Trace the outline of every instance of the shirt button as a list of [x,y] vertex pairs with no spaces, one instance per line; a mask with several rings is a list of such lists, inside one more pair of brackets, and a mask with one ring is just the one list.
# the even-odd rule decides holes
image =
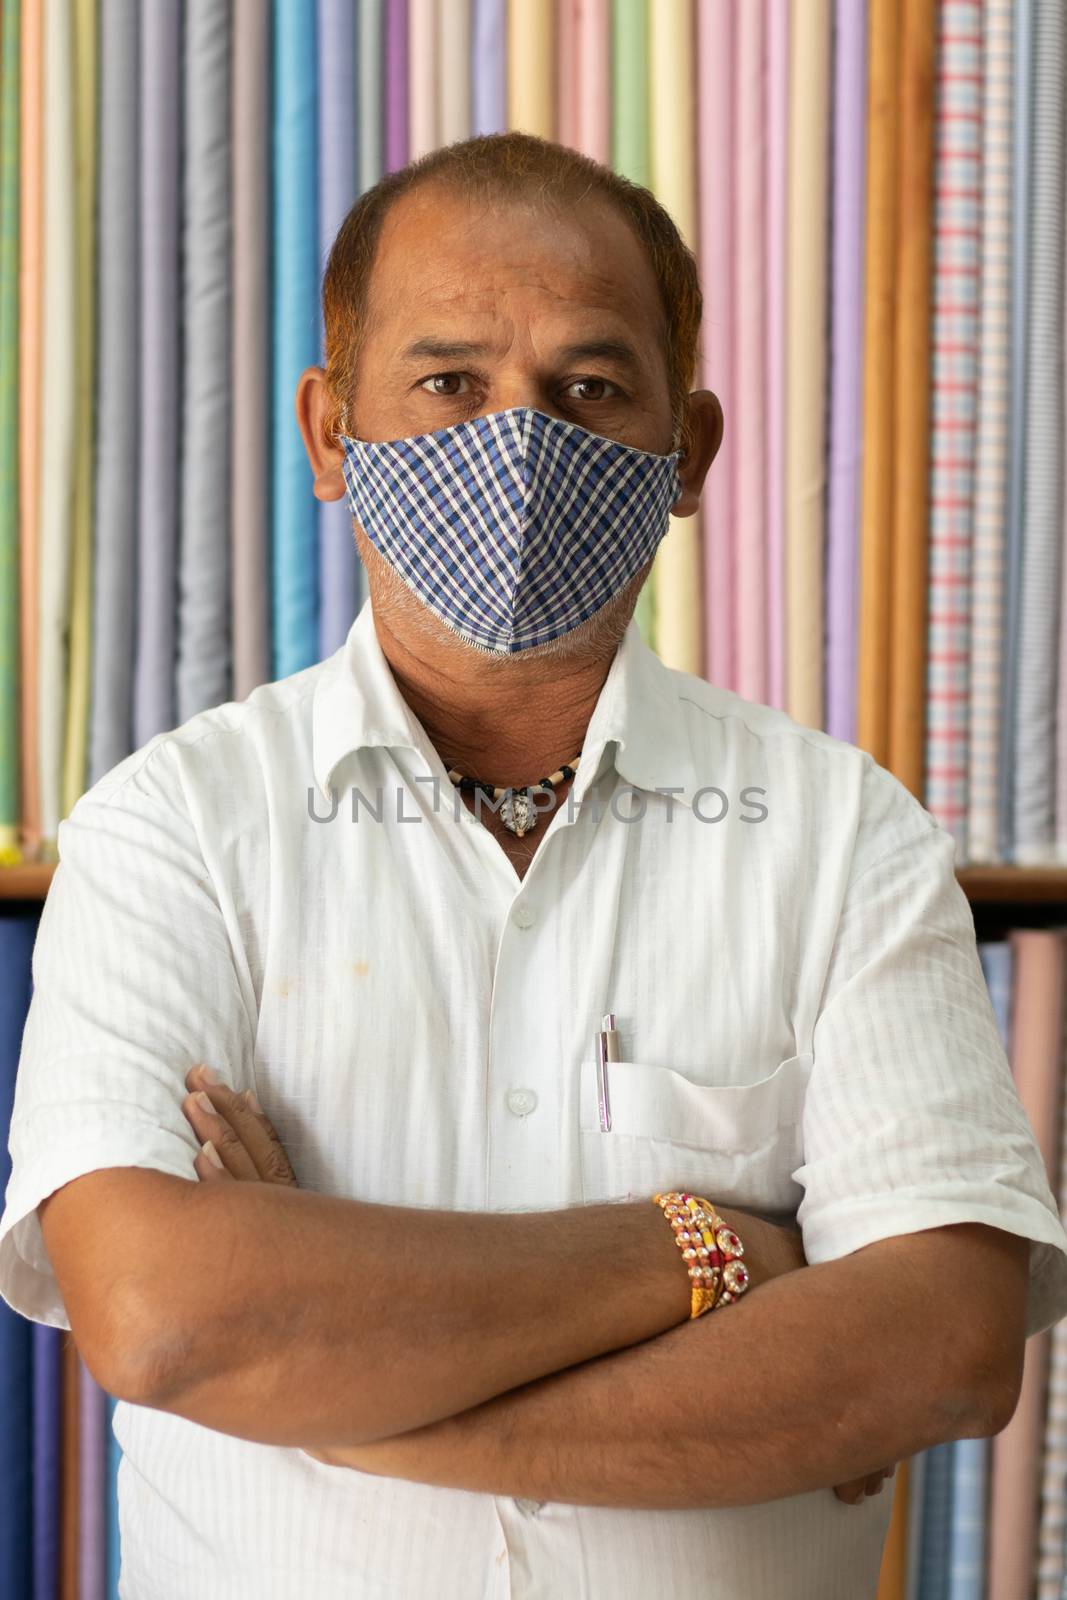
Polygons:
[[530,1088],[517,1088],[508,1092],[507,1099],[508,1108],[517,1116],[524,1116],[531,1112],[537,1104],[537,1094]]
[[523,1514],[529,1516],[536,1516],[544,1503],[528,1498],[516,1498],[515,1503]]
[[512,919],[516,926],[523,929],[529,928],[535,922],[535,912],[526,902],[522,902],[513,909]]

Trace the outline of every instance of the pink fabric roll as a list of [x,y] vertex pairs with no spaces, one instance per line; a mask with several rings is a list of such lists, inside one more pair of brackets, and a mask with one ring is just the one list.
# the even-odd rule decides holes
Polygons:
[[698,250],[704,299],[702,385],[718,395],[724,414],[723,442],[706,480],[702,500],[704,541],[704,675],[718,686],[733,689],[736,675],[734,546],[735,482],[738,424],[735,400],[734,343],[735,316],[733,243],[734,221],[734,156],[735,8],[730,0],[703,0],[697,11],[697,83],[699,219]]
[[577,61],[577,86],[575,116],[575,146],[602,165],[610,163],[611,147],[610,101],[610,52],[611,44],[609,0],[575,0],[575,41]]
[[438,144],[437,88],[437,0],[408,0],[408,160],[414,160],[436,148]]
[[789,0],[766,0],[765,54],[766,58],[766,192],[765,242],[766,328],[765,359],[765,432],[767,469],[766,552],[767,703],[779,708],[785,707],[784,488],[785,453],[784,434],[785,265],[787,228],[787,188],[789,45]]
[[[1010,1053],[1018,1093],[1034,1131],[1053,1193],[1058,1189],[1058,1135],[1061,1095],[1064,984],[1067,977],[1067,949],[1061,929],[1024,929],[1010,932],[1014,975]],[[1016,1410],[1008,1426],[993,1438],[988,1600],[1030,1600],[1036,1558],[1042,1439],[1050,1346],[1049,1329],[1027,1340],[1022,1390]]]
[[766,460],[764,362],[765,96],[765,14],[762,0],[738,8],[736,37],[734,181],[735,341],[734,393],[736,410],[735,489],[733,532],[736,596],[736,658],[734,687],[743,697],[764,703],[767,691],[766,582]]

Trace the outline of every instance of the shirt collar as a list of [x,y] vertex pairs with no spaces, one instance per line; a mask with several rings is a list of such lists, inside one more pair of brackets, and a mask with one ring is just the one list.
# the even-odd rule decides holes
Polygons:
[[[587,728],[579,771],[572,789],[577,804],[600,768],[606,745],[614,743],[613,761],[619,774],[634,787],[651,792],[661,787],[680,791],[673,797],[691,807],[694,790],[699,786],[677,679],[645,642],[633,618],[616,651]],[[316,684],[313,701],[313,772],[325,803],[332,803],[331,780],[345,757],[367,747],[408,748],[418,752],[432,771],[443,766],[423,727],[402,696],[375,631],[370,597],[366,598],[342,646],[326,663]]]

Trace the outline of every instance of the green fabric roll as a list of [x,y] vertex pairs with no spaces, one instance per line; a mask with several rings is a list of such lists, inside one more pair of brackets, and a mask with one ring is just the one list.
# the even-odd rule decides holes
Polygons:
[[18,337],[19,229],[19,93],[20,17],[19,0],[3,0],[0,72],[0,865],[21,860],[18,838],[19,810],[19,715],[18,692],[19,626],[18,463]]
[[[613,0],[612,33],[612,163],[614,170],[634,182],[647,187],[650,175],[647,58],[648,0]],[[654,580],[651,574],[638,595],[634,616],[645,642],[654,649]]]

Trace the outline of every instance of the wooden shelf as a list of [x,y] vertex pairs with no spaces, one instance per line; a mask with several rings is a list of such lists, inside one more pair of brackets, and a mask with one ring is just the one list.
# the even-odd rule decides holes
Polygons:
[[[972,903],[977,905],[1016,904],[1063,906],[1067,920],[1067,867],[1016,867],[1008,865],[962,867],[956,875]],[[32,863],[18,866],[0,867],[0,899],[44,900],[56,863]]]
[[1067,912],[1067,867],[1021,867],[1002,865],[963,867],[956,874],[973,904],[1062,904]]

